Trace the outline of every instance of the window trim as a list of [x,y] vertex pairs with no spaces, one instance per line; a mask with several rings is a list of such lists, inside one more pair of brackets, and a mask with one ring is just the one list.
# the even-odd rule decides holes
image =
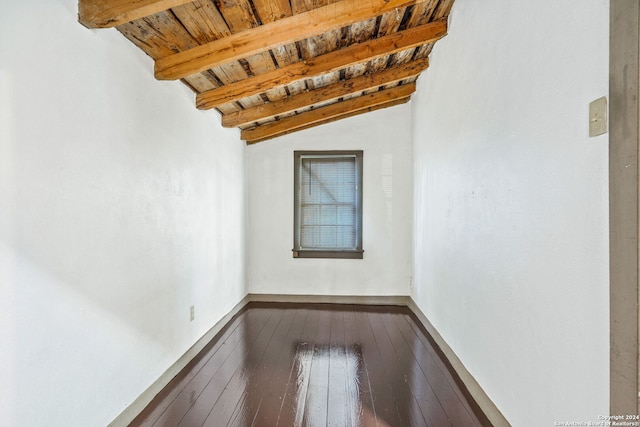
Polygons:
[[[294,258],[322,258],[345,259],[363,259],[362,231],[363,205],[363,150],[358,150],[306,151],[294,151],[294,181],[293,190],[294,194],[293,243],[292,253]],[[306,156],[328,157],[331,156],[353,156],[356,160],[356,184],[357,188],[356,205],[356,248],[352,250],[336,249],[301,249],[299,244],[300,240],[300,208],[299,203],[300,163],[302,158]]]

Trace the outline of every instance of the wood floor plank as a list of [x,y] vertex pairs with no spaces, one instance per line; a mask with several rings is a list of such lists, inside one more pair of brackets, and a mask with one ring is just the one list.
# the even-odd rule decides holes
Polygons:
[[407,337],[414,333],[418,338],[420,345],[414,341],[414,346],[421,349],[428,357],[429,364],[426,366],[429,371],[430,378],[439,379],[435,386],[436,387],[442,386],[444,380],[464,403],[469,412],[473,413],[473,411],[466,401],[467,397],[461,390],[458,384],[453,377],[449,369],[443,361],[441,356],[435,348],[433,343],[430,338],[426,335],[410,315],[404,315],[403,322],[399,321],[398,323],[402,330],[406,332]]
[[153,425],[156,426],[173,426],[178,425],[188,411],[207,388],[214,389],[210,384],[212,380],[224,372],[220,370],[227,366],[244,351],[245,342],[252,342],[260,333],[262,329],[255,329],[253,334],[247,333],[246,324],[256,324],[266,325],[275,312],[248,312],[244,322],[240,323],[236,330],[236,334],[224,342],[225,346],[224,351],[218,352],[207,363],[181,391],[179,395]]
[[253,350],[259,349],[263,346],[266,347],[282,317],[282,312],[274,310],[273,315],[270,316],[267,322],[263,324],[255,340],[248,341],[241,344],[223,364],[199,396],[179,423],[173,425],[189,427],[194,426],[201,426],[212,410],[212,407],[222,398],[225,403],[227,396],[225,392],[228,385],[238,370],[242,368],[249,358],[254,357],[249,353]]
[[330,338],[330,312],[324,310],[320,312],[313,354],[311,361],[311,366],[309,372],[309,385],[307,388],[302,426],[325,426],[327,421],[328,381]]
[[[487,422],[479,419],[472,407],[468,404],[466,396],[462,392],[431,343],[412,318],[407,315],[402,319],[397,319],[396,325],[400,328],[405,338],[433,389],[437,391],[439,399],[443,408],[454,426],[481,426]],[[409,337],[417,337],[417,342]]]
[[443,427],[477,427],[490,425],[486,417],[472,400],[426,331],[407,307],[303,304],[250,303],[244,311],[237,315],[171,383],[131,425],[136,426],[175,427],[322,426],[393,427],[418,426]]
[[300,425],[303,419],[307,390],[309,385],[308,380],[314,349],[319,321],[319,310],[309,310],[309,314],[299,341],[296,346],[285,394],[280,409],[278,417],[275,424],[277,426],[285,426]]
[[218,427],[229,424],[239,402],[243,401],[239,409],[251,418],[257,408],[256,395],[258,386],[262,386],[264,372],[271,362],[273,364],[273,354],[281,348],[281,343],[288,333],[294,317],[294,312],[284,310],[277,326],[273,333],[266,343],[258,342],[253,346],[249,346],[249,356],[243,365],[237,369],[226,387],[224,396],[215,403],[202,427]]
[[[387,372],[389,384],[393,387],[396,404],[403,425],[420,426],[426,426],[427,424],[419,407],[419,404],[408,383],[411,373],[407,367],[413,363],[413,359],[400,359],[395,352],[392,344],[385,330],[384,323],[380,315],[368,314],[368,319],[380,354],[387,368]],[[436,427],[444,427],[449,425],[447,424]]]
[[[419,354],[415,354],[405,341],[405,337],[395,323],[399,317],[401,320],[401,315],[385,315],[380,319],[389,339],[392,347],[397,355],[400,362],[405,369],[403,373],[414,397],[420,408],[427,425],[432,426],[449,426],[451,423],[438,398],[431,386],[416,357]],[[417,337],[409,337],[409,341]]]
[[345,346],[344,320],[342,311],[332,311],[330,321],[330,335],[329,358],[328,383],[328,389],[327,418],[327,427],[352,425],[351,421],[355,414],[348,414],[352,408],[352,404],[348,401],[347,384],[348,371],[347,362],[347,356]]
[[[149,427],[153,425],[172,404],[184,394],[186,389],[197,375],[207,366],[212,357],[222,357],[233,348],[234,344],[240,341],[239,326],[249,317],[259,316],[259,313],[251,312],[245,310],[237,315],[214,339],[210,344],[206,346],[198,356],[190,363],[186,367],[182,375],[177,375],[156,399],[130,425],[137,427]],[[211,374],[207,372],[205,376]]]
[[243,334],[243,325],[246,323],[259,322],[263,325],[271,314],[270,312],[259,312],[244,309],[212,344],[211,348],[208,346],[168,385],[130,425],[136,427],[176,425],[194,402],[195,398],[200,394],[223,363],[238,345],[251,338]]
[[[255,414],[250,425],[258,426],[269,425],[273,425],[273,421],[277,420],[286,394],[295,360],[294,356],[302,336],[306,328],[310,315],[309,310],[297,309],[295,311],[296,315],[289,335],[282,344],[280,353],[273,366],[273,371],[270,378],[266,384],[258,385],[262,395],[258,409]],[[232,425],[244,425],[239,422]]]
[[351,425],[358,427],[365,427],[376,425],[376,410],[372,396],[371,383],[369,377],[368,368],[363,353],[362,345],[359,338],[360,334],[356,320],[356,315],[353,310],[354,306],[344,312],[345,334],[345,351],[347,356],[349,368],[347,378],[347,391],[350,404],[355,405],[354,410],[357,417]]
[[248,375],[246,387],[238,402],[228,425],[237,426],[268,425],[269,421],[277,418],[288,377],[293,346],[298,340],[303,329],[307,313],[299,310],[288,310],[287,314],[293,318],[284,337],[285,322],[283,322],[277,333],[273,337],[272,342],[255,370]]
[[[248,338],[245,334],[241,323],[235,330],[236,333],[223,342],[223,347],[222,351],[218,352],[211,358],[207,362],[202,368],[182,389],[176,398],[158,418],[153,425],[157,426],[170,425],[177,425],[210,382],[218,373],[220,369],[225,363],[234,353]],[[254,321],[262,313],[248,313],[247,318]]]
[[403,421],[399,413],[395,396],[395,390],[389,380],[387,373],[387,368],[379,353],[375,339],[372,333],[370,324],[367,316],[368,312],[355,311],[356,320],[356,324],[359,334],[359,341],[362,348],[363,358],[366,365],[371,387],[371,391],[373,402],[375,406],[375,418],[378,426],[399,426],[406,425]]

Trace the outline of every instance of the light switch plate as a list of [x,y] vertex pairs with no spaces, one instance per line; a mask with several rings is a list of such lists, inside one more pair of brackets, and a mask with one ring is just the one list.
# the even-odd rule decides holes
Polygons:
[[602,97],[593,101],[589,105],[589,136],[593,137],[607,133],[607,101],[606,97]]

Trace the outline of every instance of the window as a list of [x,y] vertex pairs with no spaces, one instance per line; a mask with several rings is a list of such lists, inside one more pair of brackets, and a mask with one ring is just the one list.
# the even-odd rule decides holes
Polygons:
[[294,241],[293,256],[303,258],[344,258],[363,259],[362,240],[362,151],[294,151]]

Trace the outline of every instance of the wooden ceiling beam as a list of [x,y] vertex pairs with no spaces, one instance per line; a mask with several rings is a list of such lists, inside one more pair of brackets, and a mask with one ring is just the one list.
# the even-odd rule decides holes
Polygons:
[[336,116],[329,119],[323,120],[316,122],[290,130],[284,131],[283,132],[262,138],[249,141],[246,141],[247,145],[251,145],[271,139],[322,125],[351,117],[367,113],[373,111],[407,103],[412,98],[409,96],[403,98],[399,98],[391,101],[373,106],[360,110],[348,112],[343,115]]
[[426,1],[426,0],[343,0],[259,26],[253,29],[236,33],[230,36],[219,39],[173,55],[155,60],[155,78],[162,80],[175,80],[263,52],[291,43],[379,16],[387,12]]
[[210,109],[251,96],[265,92],[266,88],[273,88],[290,84],[321,74],[339,70],[360,63],[435,41],[445,36],[447,32],[447,24],[445,19],[394,33],[382,37],[346,47],[342,49],[289,65],[273,71],[251,77],[238,82],[227,84],[218,88],[198,94],[196,98],[196,106],[200,109]]
[[285,131],[262,138],[249,141],[246,141],[247,145],[252,145],[258,143],[278,137],[308,129],[340,120],[374,111],[406,103],[411,100],[409,96],[403,98],[399,98],[391,101],[360,110],[345,113],[344,115],[336,116],[329,119],[316,122],[290,130]]
[[395,87],[319,108],[250,129],[243,130],[241,133],[241,138],[249,143],[256,142],[271,138],[303,128],[306,128],[323,123],[363,110],[409,97],[416,90],[416,83],[411,83],[404,85]]
[[79,0],[78,7],[78,14],[79,22],[88,28],[108,28],[118,26],[137,19],[167,10],[171,8],[193,2],[195,0]]
[[365,75],[344,81],[280,100],[251,108],[227,114],[222,117],[222,126],[227,127],[245,126],[254,122],[288,113],[320,103],[334,101],[346,96],[366,91],[414,77],[428,67],[428,60],[427,58],[400,65],[371,74]]

